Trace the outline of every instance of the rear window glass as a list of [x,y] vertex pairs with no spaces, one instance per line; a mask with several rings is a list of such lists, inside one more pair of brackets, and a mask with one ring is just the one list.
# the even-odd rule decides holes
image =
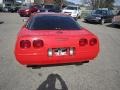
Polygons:
[[45,5],[44,8],[47,9],[53,9],[55,7],[52,5]]
[[103,15],[107,15],[107,11],[105,10],[97,10],[92,14],[98,14]]
[[67,7],[67,9],[72,10],[77,10],[77,7]]
[[81,28],[79,24],[72,18],[68,16],[60,16],[46,15],[41,15],[39,16],[33,16],[31,20],[27,23],[26,27],[31,30],[80,30]]

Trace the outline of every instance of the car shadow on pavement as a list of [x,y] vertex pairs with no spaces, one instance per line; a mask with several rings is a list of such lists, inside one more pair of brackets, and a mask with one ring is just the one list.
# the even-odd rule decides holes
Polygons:
[[[61,77],[60,75],[56,74],[51,74],[46,78],[48,79],[44,81],[37,89],[38,90],[68,90],[68,88],[65,82]],[[56,87],[56,83],[57,79],[59,81],[61,89],[57,89]]]
[[84,23],[89,24],[93,24],[98,25],[100,24],[95,22],[91,22],[81,21]]
[[120,29],[120,26],[119,25],[115,25],[109,24],[105,26],[112,28],[116,28]]
[[83,61],[85,62],[81,62],[69,63],[58,64],[54,64],[42,65],[27,65],[28,68],[37,69],[39,69],[43,67],[53,67],[60,66],[73,65],[79,66],[90,62],[88,61]]
[[0,24],[3,24],[5,22],[1,21],[0,20]]

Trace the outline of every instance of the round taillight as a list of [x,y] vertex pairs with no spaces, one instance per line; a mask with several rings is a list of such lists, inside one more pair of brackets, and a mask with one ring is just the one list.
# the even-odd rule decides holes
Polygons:
[[40,48],[44,46],[44,44],[42,40],[34,40],[33,43],[33,47],[36,48]]
[[28,40],[24,40],[20,41],[20,47],[23,48],[30,48],[31,46],[31,42]]
[[88,40],[86,39],[80,39],[79,44],[80,46],[84,46],[88,44]]
[[97,44],[97,39],[96,38],[91,38],[93,39],[90,39],[89,43],[92,47],[93,46]]

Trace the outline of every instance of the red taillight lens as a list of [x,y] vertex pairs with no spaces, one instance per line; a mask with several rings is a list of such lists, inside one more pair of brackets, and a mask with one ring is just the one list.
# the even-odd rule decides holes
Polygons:
[[36,48],[40,48],[44,46],[44,44],[42,40],[34,40],[33,43],[33,47]]
[[84,46],[88,44],[88,40],[86,39],[80,39],[79,44],[80,46]]
[[31,46],[31,42],[28,40],[24,40],[20,41],[20,47],[23,48],[30,48]]
[[91,38],[93,39],[90,39],[89,43],[92,47],[93,46],[97,44],[97,39],[96,38]]

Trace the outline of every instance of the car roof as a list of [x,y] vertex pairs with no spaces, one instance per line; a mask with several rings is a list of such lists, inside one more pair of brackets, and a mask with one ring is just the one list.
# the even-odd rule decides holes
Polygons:
[[36,16],[45,15],[58,16],[64,16],[71,17],[69,15],[62,13],[49,12],[43,12],[41,13],[34,13],[33,16]]
[[73,5],[69,5],[66,7],[78,7],[80,6]]
[[99,8],[95,10],[99,10],[110,11],[112,9],[104,8]]

